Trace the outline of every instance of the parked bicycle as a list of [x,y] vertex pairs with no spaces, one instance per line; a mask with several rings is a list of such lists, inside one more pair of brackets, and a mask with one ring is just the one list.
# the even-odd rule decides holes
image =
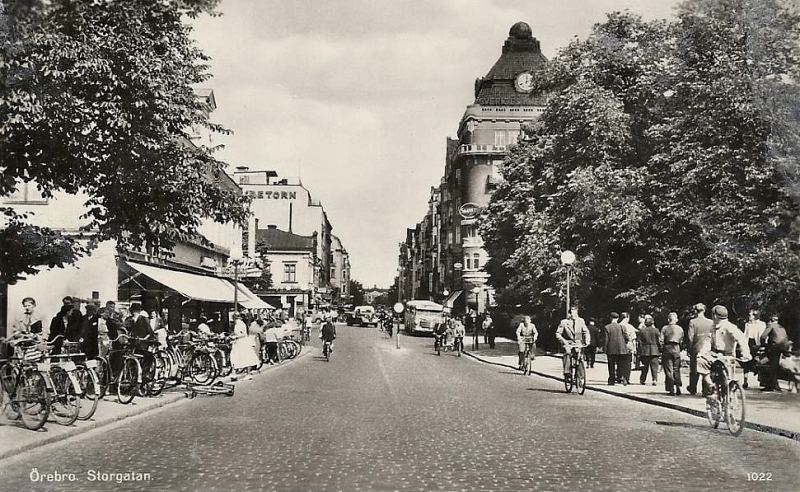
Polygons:
[[49,415],[51,402],[43,370],[47,368],[43,361],[45,345],[34,335],[28,334],[10,338],[5,340],[13,349],[14,353],[10,358],[0,360],[0,383],[2,387],[3,411],[5,415],[11,419],[20,418],[24,426],[31,430],[37,430],[43,427]]

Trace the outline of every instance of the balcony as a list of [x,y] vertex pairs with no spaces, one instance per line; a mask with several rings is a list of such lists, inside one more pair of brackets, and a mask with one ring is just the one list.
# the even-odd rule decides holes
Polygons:
[[481,144],[463,144],[459,146],[458,155],[467,155],[490,154],[507,154],[507,146],[503,145]]

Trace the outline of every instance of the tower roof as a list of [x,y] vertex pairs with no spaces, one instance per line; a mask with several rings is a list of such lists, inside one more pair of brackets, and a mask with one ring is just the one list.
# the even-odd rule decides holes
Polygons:
[[524,22],[518,22],[511,27],[508,37],[503,46],[501,55],[485,77],[476,80],[475,89],[475,104],[486,105],[544,105],[544,100],[539,94],[519,92],[515,89],[514,80],[517,75],[523,72],[536,72],[543,69],[548,60],[541,52],[539,41],[533,37],[530,26]]

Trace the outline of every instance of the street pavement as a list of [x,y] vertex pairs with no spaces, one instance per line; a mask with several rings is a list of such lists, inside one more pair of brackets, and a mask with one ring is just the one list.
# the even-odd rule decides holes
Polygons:
[[[594,368],[587,368],[587,388],[624,397],[648,402],[703,416],[705,415],[705,399],[700,395],[692,396],[685,390],[689,380],[689,367],[682,367],[683,394],[679,396],[669,396],[665,390],[663,372],[659,370],[657,386],[651,385],[652,377],[648,374],[645,386],[639,384],[641,374],[638,370],[631,373],[631,384],[625,386],[617,384],[612,387],[607,385],[608,370],[604,354],[598,354]],[[788,386],[784,384],[785,390],[781,392],[761,392],[756,377],[751,375],[749,379],[751,387],[744,391],[746,400],[746,421],[751,428],[772,432],[800,441],[800,393],[788,392]],[[483,361],[506,366],[518,367],[518,345],[516,341],[498,337],[494,348],[490,349],[487,344],[479,343],[479,350],[469,350],[469,353]],[[561,354],[545,355],[542,351],[532,364],[533,370],[542,375],[563,381],[563,368]],[[742,382],[742,374],[738,369],[733,377]],[[468,350],[471,343],[467,342]]]
[[[235,397],[203,397],[178,405],[171,405],[67,441],[0,461],[0,491],[41,490],[331,491],[410,490],[468,491],[539,491],[741,490],[800,491],[800,444],[792,440],[748,430],[737,439],[721,429],[711,430],[704,418],[600,393],[564,394],[562,383],[547,378],[522,376],[516,371],[448,353],[436,357],[430,338],[400,336],[400,350],[377,329],[337,326],[339,337],[330,363],[315,353],[239,384]],[[149,475],[145,481],[90,481],[90,470],[102,473],[129,472]],[[34,466],[38,474],[75,473],[76,482],[30,482]]]

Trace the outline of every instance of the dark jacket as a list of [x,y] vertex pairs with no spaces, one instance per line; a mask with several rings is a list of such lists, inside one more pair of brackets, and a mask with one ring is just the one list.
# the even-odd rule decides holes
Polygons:
[[623,355],[629,353],[627,346],[628,338],[624,328],[620,323],[612,322],[604,327],[605,341],[605,345],[604,349],[606,354],[615,355]]
[[84,335],[84,341],[82,345],[82,350],[86,355],[87,358],[99,357],[98,340],[98,325],[99,315],[94,315],[93,317],[84,317],[84,327],[82,331]]
[[336,337],[336,332],[334,324],[328,321],[323,324],[321,329],[321,333],[323,341],[332,342]]
[[598,326],[593,324],[589,324],[588,329],[590,333],[591,340],[590,341],[590,346],[595,347],[603,346],[603,337],[601,333],[602,330]]
[[777,322],[774,321],[767,324],[767,327],[761,336],[762,344],[766,345],[770,349],[774,347],[779,350],[784,350],[789,341],[787,332],[785,328]]
[[72,315],[67,315],[65,320],[65,316],[68,310],[63,309],[51,320],[48,339],[49,343],[55,340],[58,335],[64,336],[55,341],[52,353],[57,354],[61,353],[61,348],[65,339],[74,342],[86,337],[84,335],[83,317],[79,314],[75,317],[74,310]]
[[[140,315],[134,322],[133,320],[130,330],[130,336],[137,338],[150,338],[155,340],[155,335],[150,325],[149,319]],[[147,342],[137,341],[135,346],[139,350],[145,350],[148,346]]]
[[651,325],[652,326],[646,326],[640,330],[638,335],[640,356],[657,356],[661,354],[660,343],[660,332],[655,326]]

